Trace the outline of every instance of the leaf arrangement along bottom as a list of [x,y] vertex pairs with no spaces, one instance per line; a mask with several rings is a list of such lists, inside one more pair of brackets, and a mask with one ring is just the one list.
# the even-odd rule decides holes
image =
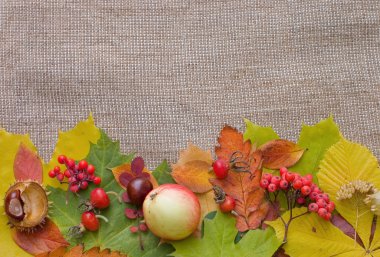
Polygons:
[[79,122],[72,130],[59,133],[58,140],[50,161],[44,162],[38,155],[37,150],[27,135],[16,135],[0,129],[0,180],[0,193],[5,197],[0,207],[4,215],[0,215],[0,256],[65,256],[192,257],[256,257],[285,256],[336,257],[380,256],[380,229],[377,217],[380,213],[380,172],[378,160],[367,148],[344,138],[335,122],[330,117],[312,126],[302,125],[298,142],[281,139],[272,128],[259,126],[246,119],[246,130],[241,132],[230,126],[224,126],[221,130],[214,151],[204,150],[192,144],[179,152],[179,157],[176,163],[171,164],[164,160],[154,171],[148,169],[142,156],[121,153],[119,142],[113,140],[102,130],[95,126],[91,115],[87,120]]

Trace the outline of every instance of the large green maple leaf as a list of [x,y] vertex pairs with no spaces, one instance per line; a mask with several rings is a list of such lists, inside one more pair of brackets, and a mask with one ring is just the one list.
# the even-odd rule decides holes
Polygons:
[[171,254],[171,256],[178,257],[198,257],[202,256],[223,257],[271,257],[281,244],[281,243],[276,237],[272,229],[262,230],[251,230],[235,245],[234,240],[238,231],[235,227],[235,220],[232,216],[218,212],[214,219],[204,219],[203,237],[201,239],[192,237],[186,239],[181,241],[171,242],[175,248],[175,252]]
[[[124,214],[126,204],[120,204],[115,197],[110,196],[111,200],[111,205],[105,210],[101,214],[109,219],[108,223],[101,221],[101,225],[98,231],[94,232],[86,232],[80,242],[83,243],[86,250],[93,247],[108,248],[114,251],[119,251],[126,254],[131,257],[157,257],[164,256],[173,251],[172,246],[165,244],[159,245],[160,239],[156,237],[150,232],[146,232],[141,234],[144,250],[140,249],[140,241],[138,233],[130,233],[130,227],[136,225],[136,221],[127,219]],[[96,167],[96,175],[102,178],[101,186],[107,191],[111,191],[120,192],[122,189],[115,180],[113,175],[110,169],[130,161],[134,155],[124,155],[120,153],[119,142],[114,142],[101,130],[101,136],[97,143],[91,145],[90,152],[86,159],[90,163]],[[77,207],[80,199],[69,192],[69,205],[65,204],[66,196],[66,192],[60,189],[49,187],[51,192],[49,199],[53,204],[51,217],[58,226],[64,235],[67,235],[68,229],[72,226],[79,225],[81,213]],[[80,197],[84,199],[88,199],[89,194],[96,185],[92,185],[86,190],[80,193]],[[69,238],[71,245],[75,245],[79,242]]]
[[303,124],[299,139],[297,144],[306,150],[300,160],[295,165],[291,167],[291,170],[296,171],[302,174],[312,173],[315,176],[318,170],[318,166],[328,148],[337,142],[342,138],[341,134],[337,125],[334,121],[332,117],[330,117],[312,126],[304,125]]
[[263,127],[255,124],[248,120],[249,119],[244,119],[244,120],[246,124],[246,129],[243,135],[244,140],[250,140],[252,144],[256,144],[257,147],[271,140],[278,139],[279,139],[279,137],[277,133],[270,127]]

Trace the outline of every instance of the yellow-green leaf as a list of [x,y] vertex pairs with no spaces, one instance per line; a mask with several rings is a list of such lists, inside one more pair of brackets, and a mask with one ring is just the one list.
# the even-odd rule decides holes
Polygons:
[[317,175],[320,186],[326,193],[330,195],[330,199],[335,202],[336,208],[343,217],[353,226],[364,243],[365,247],[369,247],[369,238],[370,238],[373,215],[370,211],[370,207],[364,204],[363,200],[367,195],[357,191],[351,198],[343,200],[337,200],[337,193],[343,185],[347,185],[351,182],[359,180],[372,183],[378,189],[380,189],[380,171],[377,160],[368,149],[361,145],[342,139],[328,150],[320,164],[320,170]]
[[[287,240],[283,247],[286,253],[292,257],[332,257],[355,257],[366,256],[366,251],[351,238],[345,235],[344,233],[329,222],[324,220],[314,213],[310,213],[295,219],[291,222],[288,233]],[[283,240],[285,231],[284,225],[280,219],[278,219],[267,223],[275,229],[277,237],[281,240]],[[297,208],[292,210],[294,216],[305,212],[306,208]],[[284,213],[284,220],[289,220],[289,212]]]
[[[50,162],[44,165],[44,183],[50,185],[54,187],[60,187],[65,188],[68,186],[64,184],[60,185],[56,179],[52,179],[48,177],[48,172],[60,163],[57,162],[57,157],[62,154],[64,154],[67,156],[76,160],[84,159],[88,155],[90,148],[90,143],[95,144],[100,137],[100,133],[99,129],[95,126],[93,118],[91,113],[87,120],[82,121],[77,124],[74,128],[70,130],[65,132],[59,131],[58,140],[53,154],[52,155]],[[62,164],[60,168],[65,168]]]

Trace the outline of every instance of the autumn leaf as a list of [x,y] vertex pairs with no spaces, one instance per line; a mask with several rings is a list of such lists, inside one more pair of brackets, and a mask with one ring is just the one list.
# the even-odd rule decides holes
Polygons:
[[204,226],[203,237],[201,238],[188,237],[187,239],[172,242],[176,252],[170,254],[171,256],[178,257],[198,257],[202,256],[219,257],[271,257],[273,254],[281,244],[274,234],[273,229],[249,231],[236,245],[234,241],[237,231],[234,227],[234,219],[229,215],[218,212],[213,219],[204,219]]
[[58,139],[55,148],[49,163],[44,165],[44,180],[45,184],[55,187],[59,187],[63,189],[67,189],[67,184],[60,184],[57,179],[51,179],[48,175],[49,170],[52,170],[56,166],[60,166],[62,170],[66,169],[64,165],[58,163],[57,158],[59,155],[63,154],[75,160],[80,160],[85,158],[88,154],[90,149],[90,145],[96,143],[100,137],[100,133],[99,128],[96,127],[91,113],[87,120],[81,121],[72,129],[65,132],[59,130]]
[[296,144],[290,141],[281,139],[277,139],[268,142],[259,147],[259,149],[262,153],[263,160],[262,164],[265,168],[272,169],[278,169],[282,167],[289,167],[294,165],[302,156],[305,150]]
[[243,159],[240,161],[248,163],[249,172],[242,172],[230,171],[224,180],[214,178],[209,181],[214,185],[220,186],[226,193],[235,199],[236,205],[234,211],[238,214],[236,218],[236,227],[240,232],[258,228],[265,217],[266,217],[268,209],[268,205],[264,200],[264,192],[259,185],[261,174],[259,167],[261,162],[261,153],[257,151],[252,151],[250,142],[248,141],[243,142],[243,135],[235,129],[229,126],[225,126],[221,132],[218,140],[219,144],[215,149],[215,151],[218,157],[229,162],[231,155],[236,152],[240,152]]
[[325,153],[329,148],[340,140],[342,136],[337,125],[334,121],[332,117],[329,117],[312,126],[302,125],[302,127],[298,142],[297,143],[301,148],[307,149],[304,153],[299,161],[292,167],[292,171],[296,171],[304,175],[311,172],[314,176],[317,174],[318,168],[320,162],[323,158]]
[[265,143],[271,140],[278,139],[279,139],[279,137],[275,131],[270,127],[264,127],[257,125],[253,123],[247,119],[244,119],[246,125],[246,129],[243,135],[244,139],[244,141],[249,140],[250,140],[253,145],[260,146]]
[[119,253],[120,252],[114,251],[110,251],[109,249],[105,249],[101,251],[98,247],[95,247],[85,252],[83,252],[83,247],[80,245],[74,247],[67,251],[66,250],[65,248],[59,248],[51,252],[37,255],[34,257],[125,257],[127,256]]
[[60,231],[56,225],[51,221],[48,218],[46,223],[43,227],[36,231],[32,233],[27,233],[16,230],[12,233],[13,238],[17,245],[29,253],[33,254],[37,254],[53,250],[61,246],[68,246],[69,244],[63,237]]
[[212,185],[210,184],[209,179],[214,177],[213,173],[209,171],[213,161],[212,156],[210,151],[205,151],[196,146],[190,143],[187,148],[181,151],[179,159],[177,163],[172,165],[172,172],[171,174],[173,178],[177,183],[187,187],[192,191],[196,193],[204,193],[209,191],[212,189]]
[[[345,235],[342,231],[330,222],[324,220],[314,213],[310,213],[293,220],[289,228],[287,240],[283,247],[286,253],[293,257],[302,257],[306,256],[311,257],[338,257],[379,256],[380,250],[378,236],[376,233],[372,245],[367,249],[362,248],[355,240],[350,237]],[[284,225],[280,219],[270,222],[266,222],[275,229],[277,238],[282,239],[285,232]],[[305,212],[305,208],[295,208],[293,211],[293,215],[298,215]],[[283,215],[285,220],[289,220],[289,211]]]
[[43,172],[42,169],[42,161],[34,151],[25,145],[26,144],[21,143],[17,152],[14,162],[14,176],[17,181],[33,180],[42,183]]
[[338,195],[345,187],[352,186],[359,181],[372,184],[375,189],[380,189],[380,170],[378,162],[376,158],[368,149],[361,145],[349,141],[345,139],[341,139],[338,143],[334,144],[326,153],[320,164],[320,170],[317,175],[320,186],[330,197],[334,202],[337,210],[354,228],[362,240],[365,247],[369,247],[372,223],[374,215],[370,210],[370,206],[365,204],[363,200],[369,192],[360,192],[361,189],[357,188],[350,196],[347,195],[346,199],[339,199]]

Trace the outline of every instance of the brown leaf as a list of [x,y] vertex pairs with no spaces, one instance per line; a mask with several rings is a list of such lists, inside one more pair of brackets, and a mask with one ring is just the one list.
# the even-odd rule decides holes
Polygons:
[[173,178],[177,183],[187,187],[191,190],[196,193],[204,193],[209,191],[212,189],[212,185],[210,184],[209,179],[214,177],[213,173],[208,171],[211,167],[213,160],[210,151],[205,151],[194,145],[190,144],[186,147],[188,148],[180,152],[180,156],[178,162],[172,165],[172,170],[173,170],[171,174]]
[[[124,186],[128,183],[122,183],[121,180],[122,179],[124,175],[128,175],[129,178],[128,179],[129,181],[134,178],[138,176],[132,172],[130,163],[126,163],[119,166],[115,167],[111,169],[115,178],[115,179],[122,188],[126,190],[126,186]],[[151,176],[151,171],[144,167],[143,171],[142,172],[144,176],[144,174],[150,177],[149,178],[149,179],[152,184],[154,188],[158,187],[158,184],[156,180],[152,174]]]
[[121,253],[115,251],[111,252],[109,249],[105,249],[101,251],[98,247],[91,248],[91,249],[84,253],[83,252],[83,246],[81,245],[77,245],[70,250],[66,252],[66,249],[61,247],[49,253],[39,254],[41,255],[37,255],[34,257],[126,257],[126,255],[120,254]]
[[22,232],[17,230],[12,233],[13,238],[17,245],[29,253],[34,255],[50,251],[62,246],[68,246],[68,243],[63,237],[57,226],[51,221],[47,218],[46,224],[40,229],[32,233]]
[[43,169],[41,160],[35,152],[28,148],[25,144],[21,143],[20,145],[14,161],[14,173],[15,179],[20,181],[29,180],[34,180],[42,184],[43,173]]
[[277,139],[268,142],[259,147],[259,149],[262,153],[263,161],[262,165],[266,168],[271,169],[278,169],[282,167],[289,167],[295,165],[302,156],[305,150],[296,144],[290,141],[281,139]]
[[238,215],[236,218],[236,226],[238,230],[242,232],[251,229],[255,229],[259,227],[267,215],[268,205],[264,200],[264,192],[259,185],[261,174],[260,166],[261,166],[261,151],[254,151],[249,141],[243,142],[243,135],[235,129],[229,126],[225,126],[222,130],[218,139],[219,144],[216,148],[215,151],[218,157],[227,161],[229,161],[233,153],[240,152],[243,161],[249,164],[249,172],[242,172],[230,171],[225,179],[210,179],[210,181],[213,185],[217,185],[223,188],[226,193],[234,198],[236,202],[236,206],[234,210]]

